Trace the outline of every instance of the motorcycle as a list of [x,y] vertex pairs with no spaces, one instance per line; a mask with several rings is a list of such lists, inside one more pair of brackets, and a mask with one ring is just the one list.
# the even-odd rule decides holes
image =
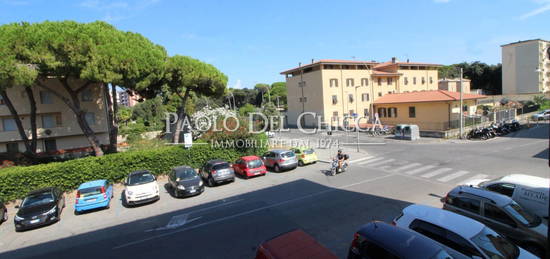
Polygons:
[[338,165],[338,159],[333,159],[330,170],[330,174],[333,176],[339,173],[341,173],[345,172],[348,166],[349,165],[345,162],[342,163],[342,167],[339,168]]

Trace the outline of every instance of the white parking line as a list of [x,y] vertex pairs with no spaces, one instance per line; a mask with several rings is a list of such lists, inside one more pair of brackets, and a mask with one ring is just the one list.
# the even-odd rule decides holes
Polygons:
[[360,161],[366,160],[374,157],[372,156],[369,156],[365,157],[354,160],[349,161],[350,165],[352,163],[356,163]]
[[469,173],[471,173],[468,171],[458,171],[454,173],[443,177],[439,179],[438,180],[438,181],[443,182],[447,182],[456,178],[460,177]]
[[378,166],[388,163],[395,161],[395,159],[387,159],[389,160],[385,160],[377,162],[370,164],[368,165],[371,166]]
[[421,177],[426,178],[430,178],[437,175],[453,170],[452,168],[441,168],[434,171],[427,173],[423,175],[421,175]]
[[437,167],[434,165],[426,165],[428,166],[424,166],[410,171],[405,172],[405,174],[411,175],[424,171]]
[[394,169],[390,171],[397,172],[408,169],[422,165],[423,164],[417,163],[412,163],[405,165]]
[[384,157],[377,157],[379,158],[375,158],[359,163],[359,165],[363,165],[377,161],[384,159]]
[[287,204],[292,202],[301,200],[320,195],[326,193],[330,192],[335,191],[341,188],[348,188],[357,185],[378,180],[389,177],[395,174],[387,174],[385,175],[369,179],[355,183],[346,185],[336,188],[332,188],[293,199],[287,200],[270,205],[246,211],[228,216],[216,219],[206,222],[185,228],[180,229],[170,232],[161,234],[138,240],[119,245],[112,248],[113,250],[122,248],[138,244],[163,237],[182,232],[213,224],[216,223],[254,213],[263,210]]
[[473,180],[486,179],[488,178],[488,175],[484,174],[478,174],[465,180],[459,183],[458,184],[458,185],[462,185],[468,182]]

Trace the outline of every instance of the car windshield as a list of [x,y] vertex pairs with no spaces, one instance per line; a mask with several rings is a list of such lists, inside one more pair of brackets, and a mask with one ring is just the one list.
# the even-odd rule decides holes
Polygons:
[[54,202],[54,197],[52,193],[48,192],[46,193],[40,193],[31,195],[26,197],[23,201],[21,205],[21,207],[27,207],[45,204],[49,203]]
[[91,188],[86,188],[79,190],[80,196],[81,197],[93,196],[94,195],[101,194],[101,187],[89,187]]
[[292,152],[284,152],[286,153],[282,153],[281,156],[283,158],[288,158],[295,157],[295,154]]
[[219,170],[226,169],[230,168],[230,167],[229,163],[221,163],[217,164],[212,167],[214,171],[215,170]]
[[193,178],[197,176],[196,171],[195,173],[194,169],[188,168],[184,169],[180,169],[176,171],[176,177],[182,179],[188,179]]
[[541,220],[538,216],[529,213],[519,206],[516,202],[513,202],[503,208],[515,218],[523,224],[529,226],[535,226],[539,224]]
[[253,169],[258,168],[262,166],[262,161],[259,159],[255,159],[257,160],[252,160],[247,162],[247,167],[251,169]]
[[151,173],[145,172],[144,173],[134,174],[129,177],[128,181],[128,185],[132,186],[133,185],[138,185],[147,183],[152,182],[156,179],[154,177]]
[[313,154],[314,152],[314,150],[312,149],[308,149],[304,150],[304,153],[307,154]]
[[501,259],[517,258],[519,254],[519,248],[495,232],[486,227],[482,229],[482,231],[471,239],[483,252],[493,259]]

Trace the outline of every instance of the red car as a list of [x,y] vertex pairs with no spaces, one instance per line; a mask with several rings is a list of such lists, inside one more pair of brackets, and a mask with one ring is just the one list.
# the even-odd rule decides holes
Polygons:
[[239,159],[233,164],[233,168],[236,174],[241,174],[244,178],[248,178],[252,176],[263,175],[267,174],[267,170],[261,158],[256,156],[244,156]]
[[312,237],[300,229],[298,229],[293,231],[286,233],[264,242],[258,246],[255,259],[300,259],[305,258],[328,259],[337,259],[337,256],[319,243]]

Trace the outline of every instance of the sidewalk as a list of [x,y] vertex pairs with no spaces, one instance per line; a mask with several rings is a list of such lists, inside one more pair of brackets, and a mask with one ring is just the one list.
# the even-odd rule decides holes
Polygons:
[[[318,159],[319,162],[326,163],[331,163],[333,158],[336,156],[338,150],[337,146],[332,148],[322,149],[315,149]],[[354,147],[340,147],[340,149],[342,149],[344,153],[349,155],[349,160],[351,161],[362,157],[366,157],[370,154],[364,151],[357,152],[356,148]]]

